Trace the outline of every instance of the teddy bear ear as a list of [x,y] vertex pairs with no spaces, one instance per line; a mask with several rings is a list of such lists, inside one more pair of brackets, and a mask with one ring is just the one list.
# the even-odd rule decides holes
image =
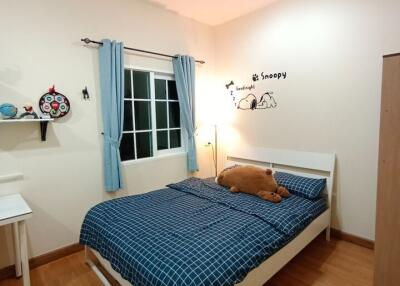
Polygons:
[[266,174],[268,175],[272,175],[272,170],[270,169],[266,169]]

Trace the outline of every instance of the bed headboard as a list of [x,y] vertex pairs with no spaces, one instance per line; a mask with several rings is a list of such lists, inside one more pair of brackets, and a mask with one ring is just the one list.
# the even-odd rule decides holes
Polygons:
[[327,184],[326,191],[328,195],[329,207],[331,203],[334,174],[335,164],[335,154],[327,153],[319,153],[298,151],[281,149],[264,148],[245,146],[231,148],[227,153],[227,167],[236,164],[243,164],[267,167],[275,171],[279,170],[308,177],[319,178],[327,178]]

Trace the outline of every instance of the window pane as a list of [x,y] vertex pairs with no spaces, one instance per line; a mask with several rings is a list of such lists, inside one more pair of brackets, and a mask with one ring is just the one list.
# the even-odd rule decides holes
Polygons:
[[167,102],[156,102],[156,128],[159,129],[168,128],[167,123]]
[[158,99],[166,99],[166,81],[164,80],[156,79],[155,82],[155,98]]
[[127,69],[125,69],[124,72],[124,85],[125,93],[124,97],[127,98],[132,98],[131,85],[131,71]]
[[170,148],[176,148],[181,147],[181,130],[179,129],[177,130],[170,130]]
[[123,134],[120,146],[120,156],[122,161],[131,160],[135,159],[135,153],[134,134],[132,133],[125,133],[127,134]]
[[175,128],[180,127],[180,115],[179,102],[169,102],[169,127],[171,128]]
[[149,101],[135,101],[134,103],[135,123],[135,129],[138,130],[146,130],[151,129],[151,106]]
[[159,150],[163,150],[168,149],[168,131],[157,131],[157,149]]
[[178,100],[178,97],[176,87],[176,82],[174,81],[168,81],[168,95],[169,99],[174,100]]
[[136,133],[137,147],[137,159],[151,157],[153,156],[152,151],[152,133],[150,132],[139,132],[141,133]]
[[125,100],[124,103],[124,117],[123,130],[126,131],[133,131],[133,124],[132,105],[132,101],[128,100]]
[[132,71],[133,75],[134,96],[134,98],[141,99],[149,99],[150,97],[149,72],[146,72]]

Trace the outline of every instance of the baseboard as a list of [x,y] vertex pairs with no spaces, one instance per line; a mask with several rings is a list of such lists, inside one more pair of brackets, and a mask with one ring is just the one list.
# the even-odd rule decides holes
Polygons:
[[[84,246],[77,243],[68,246],[57,249],[39,256],[35,257],[29,259],[29,264],[31,270],[35,268],[51,262],[69,255],[84,249]],[[0,269],[0,280],[3,280],[9,278],[15,277],[15,265],[11,265],[4,268]]]
[[374,246],[375,242],[371,240],[356,236],[342,231],[334,228],[331,228],[331,236],[339,240],[342,240],[346,241],[365,247],[370,249],[374,249]]
[[0,281],[6,279],[10,278],[15,277],[15,265],[11,265],[0,269]]

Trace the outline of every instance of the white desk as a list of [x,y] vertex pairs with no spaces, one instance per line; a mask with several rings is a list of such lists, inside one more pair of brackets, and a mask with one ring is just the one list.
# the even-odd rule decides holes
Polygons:
[[29,265],[27,247],[27,236],[25,220],[32,216],[32,211],[20,194],[12,194],[14,195],[0,196],[0,226],[12,224],[14,240],[15,265],[17,277],[23,276],[23,286],[30,286]]

